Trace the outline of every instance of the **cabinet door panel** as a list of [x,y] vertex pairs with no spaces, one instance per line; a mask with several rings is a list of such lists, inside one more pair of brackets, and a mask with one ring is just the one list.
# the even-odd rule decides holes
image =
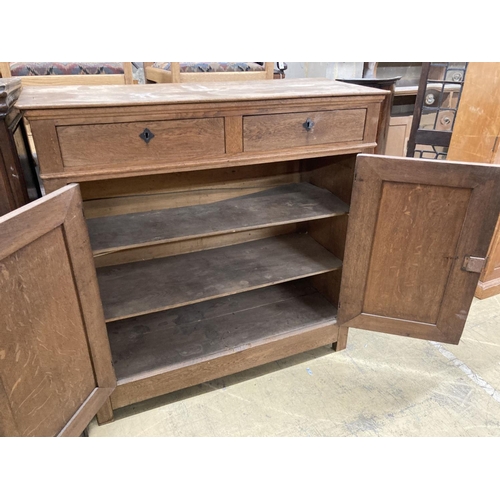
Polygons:
[[0,302],[2,309],[0,319],[0,435],[38,436],[79,435],[109,396],[116,384],[89,241],[81,206],[79,187],[73,184],[0,218]]
[[457,344],[463,330],[479,275],[464,268],[467,256],[485,257],[500,207],[500,169],[490,165],[484,165],[408,159],[369,155],[358,155],[343,270],[338,324],[402,335]]

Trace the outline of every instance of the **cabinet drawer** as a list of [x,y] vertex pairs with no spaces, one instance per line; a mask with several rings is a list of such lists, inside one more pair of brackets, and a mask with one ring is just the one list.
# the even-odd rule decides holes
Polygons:
[[249,116],[244,117],[243,124],[244,152],[262,151],[328,144],[342,142],[363,141],[366,113],[366,109],[350,109],[346,110],[318,111],[305,113],[295,113]]
[[[155,165],[214,155],[225,154],[224,118],[203,118],[194,119],[90,125],[58,126],[57,131],[64,168],[80,168],[88,166],[102,166],[106,168],[112,165]],[[140,137],[147,129],[149,138],[148,142]]]

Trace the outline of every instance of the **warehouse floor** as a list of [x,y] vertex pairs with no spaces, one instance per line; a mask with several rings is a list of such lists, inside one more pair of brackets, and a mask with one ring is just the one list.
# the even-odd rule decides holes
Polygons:
[[453,346],[354,329],[350,330],[347,350],[337,353],[326,347],[141,403],[115,412],[115,422],[100,426],[93,420],[88,429],[89,436],[441,436],[500,436],[500,296],[482,300],[474,299],[460,346]]

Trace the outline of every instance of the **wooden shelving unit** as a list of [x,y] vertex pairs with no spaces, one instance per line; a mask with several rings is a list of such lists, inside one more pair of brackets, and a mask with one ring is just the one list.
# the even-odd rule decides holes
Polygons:
[[104,313],[107,321],[111,321],[177,307],[250,290],[339,269],[342,265],[341,261],[306,234],[289,234],[245,243],[175,256],[106,267],[98,269],[98,279],[103,299]]
[[378,122],[385,91],[324,80],[302,79],[237,84],[232,82],[191,86],[172,84],[141,89],[133,86],[83,87],[23,91],[18,105],[32,128],[46,197],[0,221],[1,284],[0,298],[5,310],[0,331],[3,356],[0,366],[0,435],[78,435],[96,414],[100,424],[112,420],[115,409],[327,345],[344,350],[350,327],[454,344],[459,341],[500,208],[500,170],[486,165],[430,161],[371,155],[376,145]]
[[[343,252],[354,170],[354,156],[334,156],[328,158],[296,160],[253,166],[238,170],[228,168],[208,176],[205,171],[163,175],[157,178],[157,191],[152,199],[148,182],[141,180],[154,207],[165,207],[146,211],[136,199],[142,196],[141,188],[113,187],[117,194],[100,207],[90,195],[84,203],[84,209],[92,214],[87,221],[117,381],[112,404],[116,408],[233,372],[236,364],[242,369],[295,353],[305,345],[313,349],[337,340],[337,308]],[[98,200],[107,185],[82,185],[83,192],[91,193]]]
[[274,342],[301,338],[306,331],[314,330],[322,339],[321,330],[336,324],[336,308],[303,279],[297,282],[283,284],[161,312],[110,323],[108,330],[118,384],[118,394],[129,385],[136,386],[153,377],[161,378],[163,383],[175,387],[181,381],[189,380],[195,367],[209,373],[213,370],[212,365],[224,370],[231,366],[234,356],[248,350],[256,351],[256,356]]
[[95,255],[127,248],[133,248],[155,243],[184,240],[190,238],[228,233],[232,232],[330,217],[347,213],[349,206],[330,192],[308,183],[293,183],[254,193],[212,203],[168,209],[95,218],[88,221],[89,232],[93,250]]

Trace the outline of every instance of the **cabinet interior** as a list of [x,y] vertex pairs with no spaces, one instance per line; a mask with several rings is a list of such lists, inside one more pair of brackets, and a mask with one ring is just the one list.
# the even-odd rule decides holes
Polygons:
[[[356,155],[345,155],[129,178],[84,182],[80,184],[115,369],[119,388],[134,385],[134,395],[117,391],[112,405],[117,408],[156,394],[138,394],[137,384],[162,375],[164,382],[161,389],[156,382],[154,392],[162,393],[179,388],[183,378],[185,387],[203,380],[189,379],[192,368],[253,347],[257,354],[273,342],[283,342],[283,349],[304,331],[314,336],[313,347],[336,341],[336,320],[349,207]],[[224,368],[215,372],[223,376]]]

